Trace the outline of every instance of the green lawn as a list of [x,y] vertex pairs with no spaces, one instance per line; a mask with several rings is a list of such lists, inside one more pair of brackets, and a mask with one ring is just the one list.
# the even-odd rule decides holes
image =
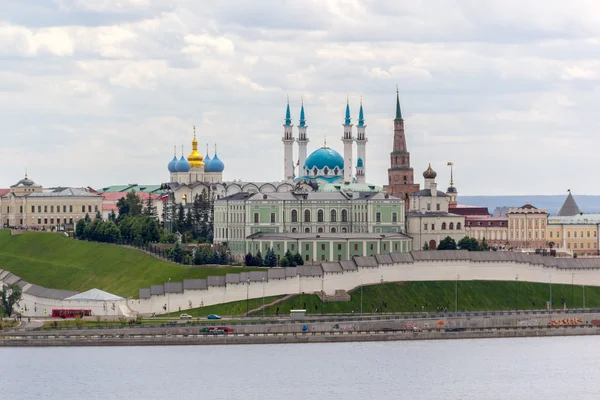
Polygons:
[[[383,301],[387,306],[382,306],[383,312],[433,312],[439,307],[447,307],[448,311],[455,311],[455,281],[437,281],[435,282],[412,282],[386,283],[382,285],[367,286],[363,288],[363,313],[375,312],[375,308],[381,307]],[[517,292],[517,283],[513,281],[509,282],[485,281],[459,281],[458,286],[458,309],[471,311],[482,310],[514,310],[516,306]],[[343,313],[360,312],[361,302],[361,290],[357,289],[351,293],[351,301],[322,303],[317,295],[299,295],[277,305],[280,309],[280,315],[285,315],[292,309],[305,308],[309,314],[321,314],[323,305],[323,313]],[[518,309],[545,309],[545,303],[549,298],[549,284],[518,282]],[[552,290],[554,308],[562,308],[561,299],[565,299],[569,308],[581,308],[583,295],[581,286],[560,285],[554,284]],[[585,304],[587,308],[596,307],[600,308],[600,287],[585,287]],[[266,310],[266,314],[275,314],[275,306]]]
[[[136,250],[122,248],[115,245],[69,239],[54,233],[32,232],[11,236],[9,230],[0,230],[0,268],[11,272],[32,283],[49,288],[82,291],[97,288],[122,296],[138,297],[138,288],[147,287],[153,284],[160,284],[169,280],[176,281],[194,278],[205,278],[210,275],[223,275],[233,272],[240,272],[242,268],[224,267],[186,268],[182,266],[161,261]],[[255,269],[243,269],[246,271]]]
[[[179,311],[160,315],[166,317],[178,317],[183,313],[188,314],[194,317],[205,317],[210,314],[216,314],[220,316],[239,316],[245,314],[247,309],[246,300],[231,302],[203,307]],[[263,305],[263,301],[262,297],[257,299],[248,299],[248,310],[253,310]],[[285,296],[264,297],[264,304],[267,304]],[[261,316],[263,312],[253,313],[253,316]]]

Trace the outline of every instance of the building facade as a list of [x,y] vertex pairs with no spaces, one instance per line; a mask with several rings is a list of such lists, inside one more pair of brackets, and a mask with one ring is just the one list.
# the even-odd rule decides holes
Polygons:
[[43,189],[41,185],[37,184],[26,176],[23,179],[11,186],[9,192],[0,197],[0,218],[3,226],[42,230],[73,230],[74,226],[79,219],[83,219],[87,215],[93,218],[96,213],[102,211],[102,196],[80,188],[61,188]]
[[556,249],[562,249],[571,254],[594,256],[599,255],[600,243],[600,214],[588,214],[582,213],[570,191],[567,197],[557,216],[549,216],[547,227],[547,239],[549,247]]
[[546,236],[546,229],[548,213],[546,209],[539,209],[530,204],[525,204],[524,206],[516,208],[509,208],[507,213],[509,232],[509,246],[512,248],[537,249],[545,248],[547,243]]
[[466,236],[474,238],[481,242],[485,239],[486,243],[491,247],[502,249],[506,248],[509,244],[508,233],[508,217],[476,216],[467,216],[465,219],[465,230]]
[[331,235],[405,233],[405,224],[404,201],[382,192],[357,192],[343,188],[335,192],[314,192],[303,189],[299,184],[293,191],[285,193],[280,192],[264,193],[241,193],[216,200],[214,208],[214,243],[226,244],[232,254],[243,255],[249,251],[250,236],[258,233],[279,234]]
[[409,199],[410,203],[408,213],[406,214],[407,224],[407,234],[413,238],[413,250],[419,250],[426,249],[435,250],[441,241],[449,236],[457,242],[465,236],[465,217],[460,215],[449,213],[449,206],[451,197],[441,191],[437,190],[437,184],[435,181],[437,174],[429,165],[428,169],[423,173],[424,181],[424,189],[410,194]]

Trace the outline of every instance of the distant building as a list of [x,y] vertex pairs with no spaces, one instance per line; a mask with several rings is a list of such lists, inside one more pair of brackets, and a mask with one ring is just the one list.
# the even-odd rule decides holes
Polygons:
[[510,208],[507,214],[509,227],[509,246],[515,248],[538,249],[545,248],[547,243],[546,238],[546,229],[548,213],[546,209],[539,209],[530,204],[525,204],[524,206],[516,208]]
[[570,191],[567,197],[557,216],[552,216],[548,217],[547,233],[547,240],[550,247],[557,249],[565,249],[573,254],[584,255],[598,255],[600,247],[600,214],[588,214],[582,213]]
[[484,239],[489,246],[499,248],[504,248],[509,245],[508,234],[508,217],[478,216],[467,216],[465,219],[466,235],[475,238],[481,243]]
[[437,184],[435,180],[437,173],[429,166],[423,174],[424,180],[424,189],[411,193],[409,197],[410,204],[408,212],[406,216],[407,222],[407,234],[413,238],[413,250],[421,250],[426,246],[432,250],[436,249],[442,239],[450,237],[457,242],[465,236],[465,217],[460,215],[454,214],[449,212],[449,205],[452,197],[441,191],[437,190]]
[[29,179],[26,173],[25,178],[10,187],[9,191],[0,197],[0,219],[2,226],[44,230],[73,230],[77,221],[84,218],[87,213],[92,218],[102,210],[102,196],[83,188],[75,188],[65,187],[45,189],[40,185]]

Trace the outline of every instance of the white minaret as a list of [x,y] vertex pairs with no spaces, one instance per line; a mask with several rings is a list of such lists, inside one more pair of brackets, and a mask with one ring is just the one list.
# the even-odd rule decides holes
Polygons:
[[344,134],[342,140],[344,147],[344,182],[352,182],[352,177],[353,167],[352,156],[353,148],[352,126],[350,116],[350,112],[348,99],[346,109],[344,127]]
[[362,98],[361,99],[359,114],[359,118],[357,126],[357,135],[356,139],[357,147],[357,174],[356,174],[358,183],[366,183],[366,143],[369,141],[366,137],[366,126],[364,123],[364,115],[363,111]]
[[293,158],[293,147],[294,141],[291,119],[289,104],[289,99],[288,102],[286,112],[286,117],[284,127],[284,135],[282,141],[284,144],[284,180],[288,182],[293,182],[294,176],[294,172],[295,164]]
[[298,156],[299,172],[299,176],[303,176],[303,170],[306,162],[307,154],[307,145],[309,141],[307,137],[306,132],[307,127],[305,123],[305,115],[302,101],[300,116],[299,127],[298,125],[299,136],[297,140],[299,153]]

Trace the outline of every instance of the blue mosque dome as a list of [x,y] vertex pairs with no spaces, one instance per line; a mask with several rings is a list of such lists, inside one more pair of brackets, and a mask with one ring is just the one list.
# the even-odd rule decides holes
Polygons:
[[177,172],[176,167],[176,165],[178,161],[176,156],[174,156],[172,160],[169,162],[168,167],[169,172],[173,173]]
[[189,171],[191,167],[190,163],[186,160],[186,158],[182,155],[178,162],[175,164],[176,172],[189,172]]
[[218,155],[215,153],[214,157],[212,159],[205,167],[205,172],[212,173],[221,173],[223,172],[225,167],[223,162],[219,159]]
[[356,167],[359,168],[363,168],[364,166],[364,164],[362,158],[359,157],[357,161],[357,163]]
[[316,167],[319,171],[326,167],[330,170],[337,168],[341,171],[344,167],[344,161],[342,156],[338,152],[331,148],[325,146],[313,152],[312,152],[306,160],[305,169],[313,170]]
[[208,152],[207,150],[206,156],[204,157],[205,169],[206,167],[209,163],[210,163],[212,159],[209,157]]

